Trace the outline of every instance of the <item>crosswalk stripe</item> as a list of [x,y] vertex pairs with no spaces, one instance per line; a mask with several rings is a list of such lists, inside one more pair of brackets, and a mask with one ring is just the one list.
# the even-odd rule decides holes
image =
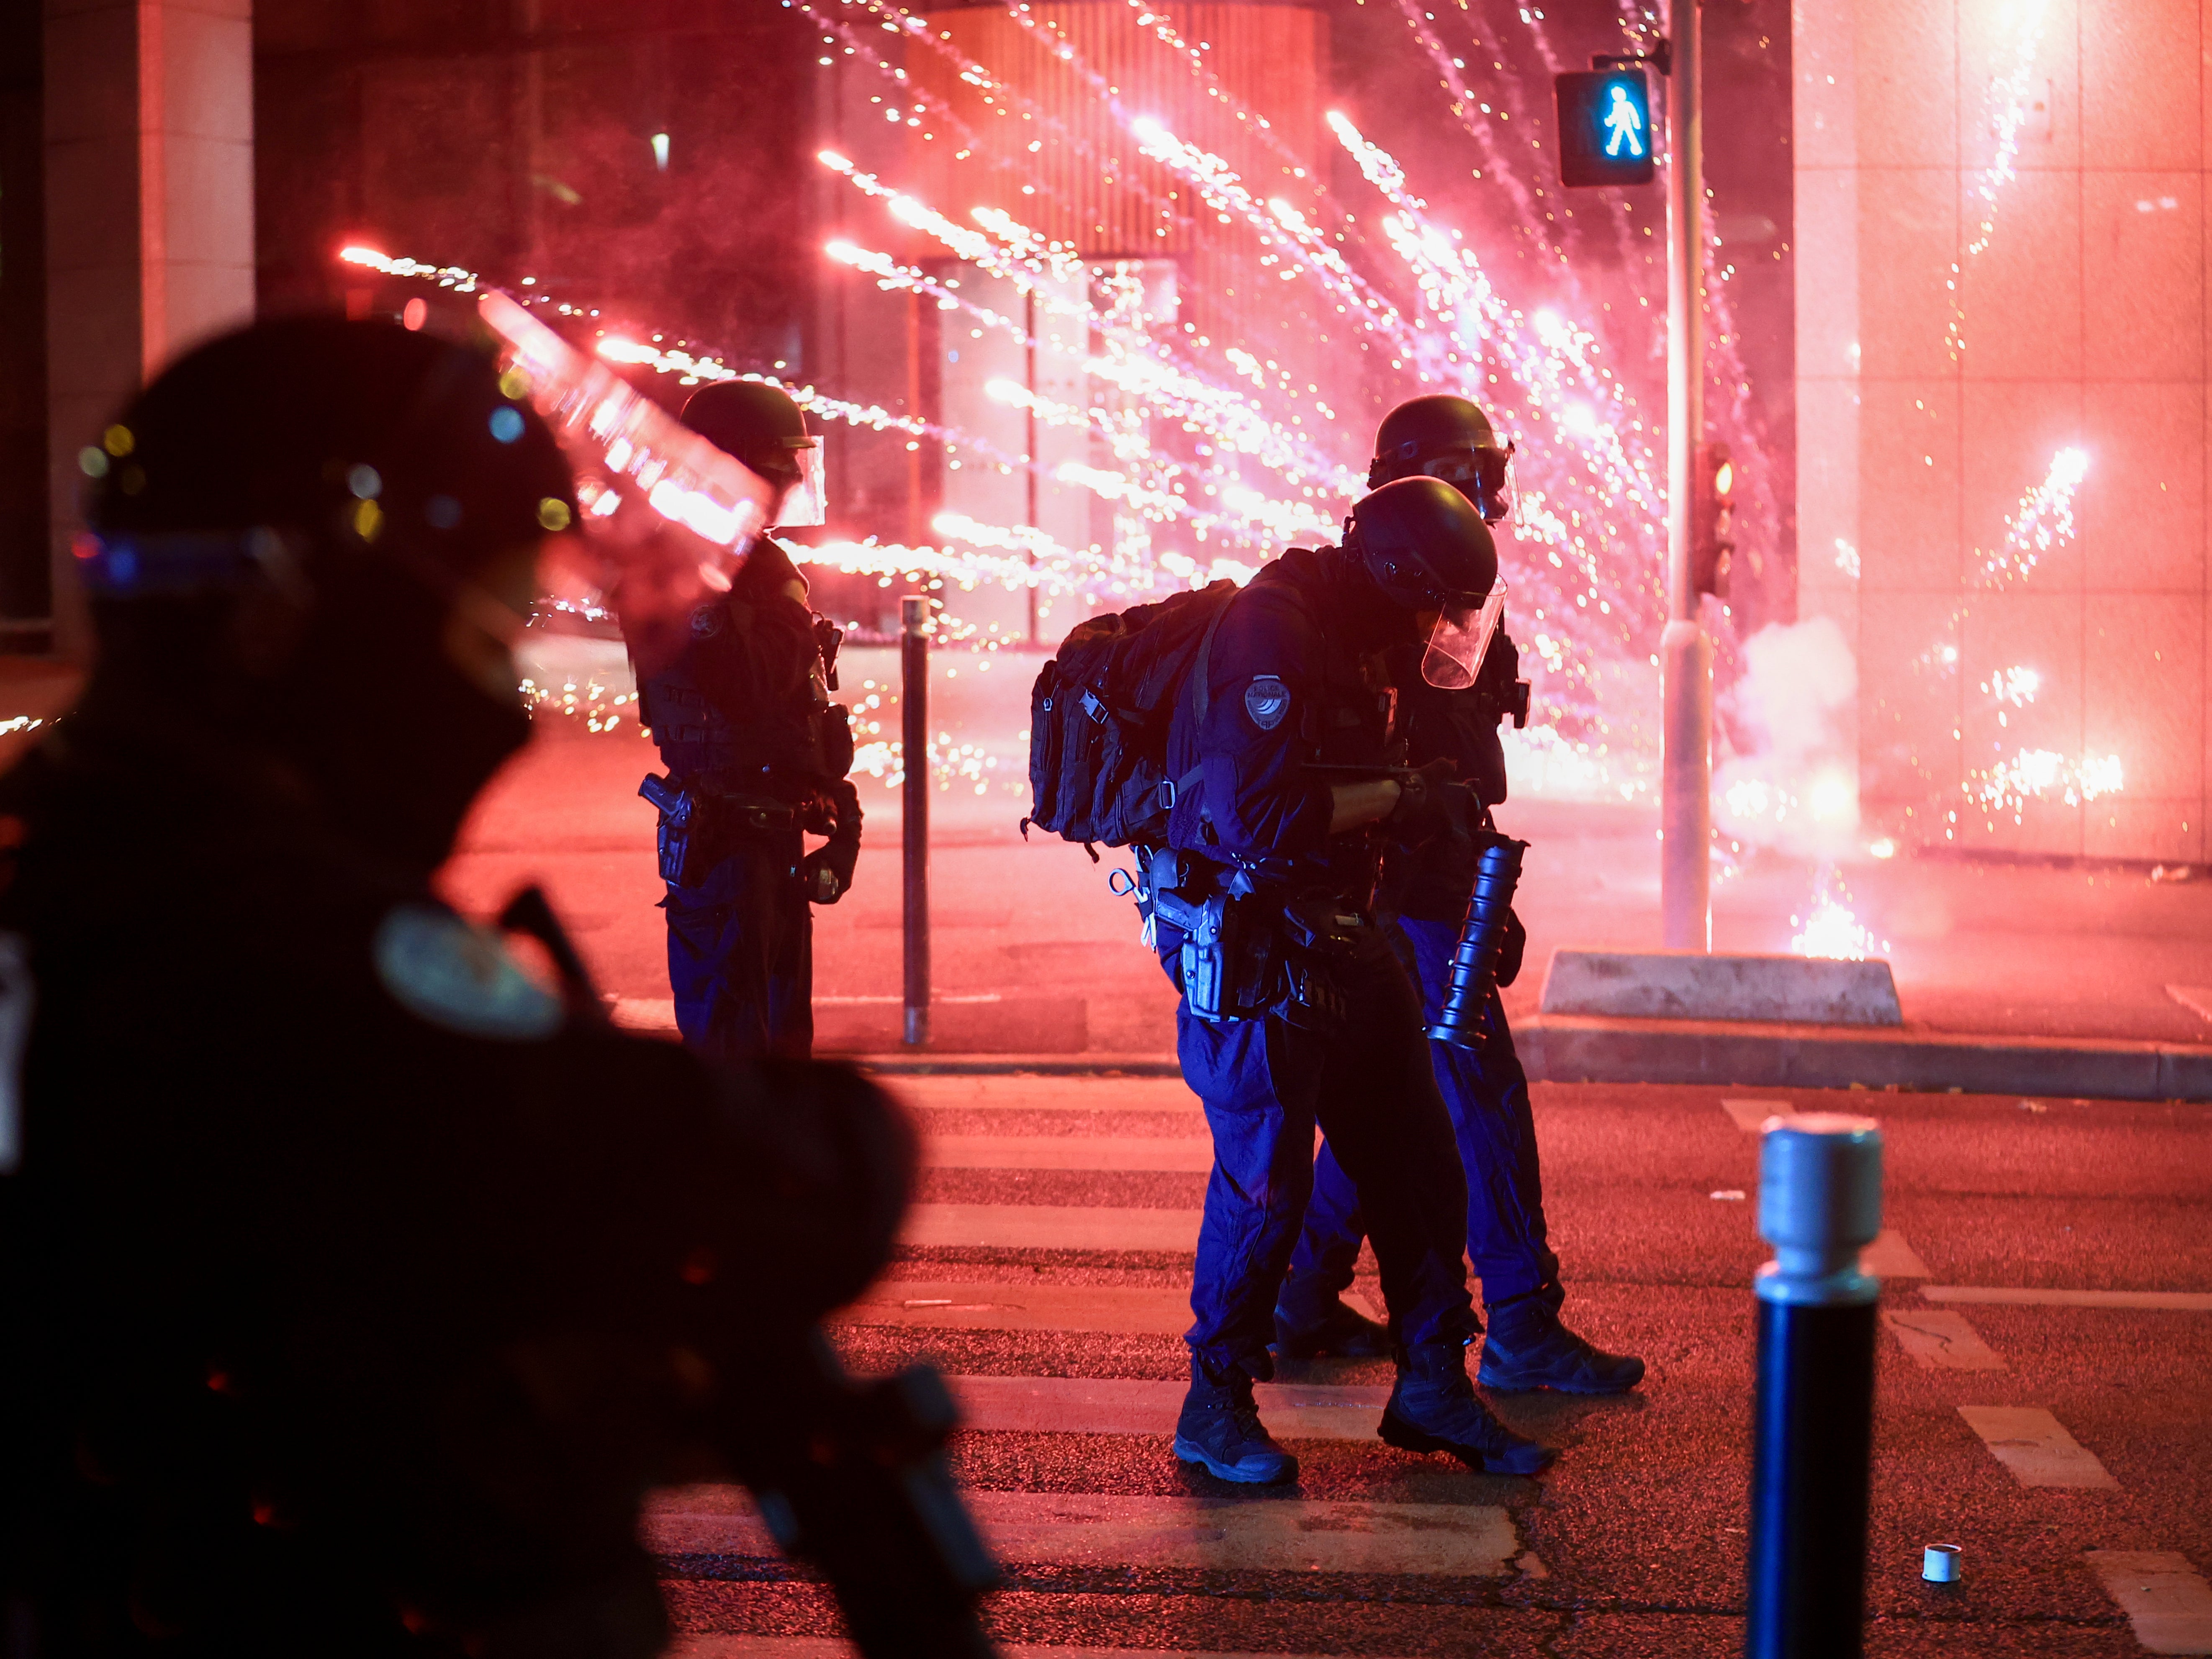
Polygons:
[[2081,1290],[1944,1285],[1923,1285],[1918,1292],[1926,1299],[1937,1302],[2002,1305],[2043,1305],[2173,1311],[2212,1312],[2212,1293],[2164,1291]]
[[2051,1412],[2042,1407],[1960,1405],[1957,1410],[1995,1455],[2024,1486],[2117,1490],[2119,1484],[2092,1451],[2080,1444]]
[[[1201,1211],[1081,1206],[923,1203],[913,1206],[902,1234],[902,1242],[915,1246],[1144,1251],[1195,1255]],[[1862,1270],[1883,1279],[1925,1278],[1930,1272],[1899,1232],[1887,1229],[1861,1255]],[[1068,1165],[1042,1164],[1030,1167],[1062,1168]]]
[[1131,1172],[1207,1173],[1213,1164],[1211,1137],[999,1136],[951,1135],[924,1138],[923,1161],[928,1167]]
[[2087,1552],[2085,1558],[2130,1621],[2137,1642],[2147,1652],[2163,1655],[2212,1655],[2212,1587],[2185,1556],[2178,1553],[2099,1550]]
[[2002,1370],[2007,1369],[2004,1360],[1988,1346],[1963,1315],[1944,1310],[1886,1310],[1881,1316],[1905,1351],[1921,1368],[1970,1370]]
[[[965,1498],[994,1555],[1009,1563],[1095,1566],[1488,1577],[1508,1573],[1521,1547],[1506,1510],[1495,1506],[1354,1501],[1216,1499],[1194,1496],[1142,1496],[970,1491]],[[663,1495],[648,1504],[640,1531],[647,1547],[659,1555],[769,1557],[780,1553],[742,1487],[696,1487]]]
[[1195,1253],[1200,1212],[1194,1210],[1077,1206],[923,1203],[912,1206],[900,1237],[903,1243],[930,1247],[981,1247]]
[[1739,1129],[1748,1133],[1759,1134],[1766,1120],[1771,1116],[1790,1117],[1796,1115],[1793,1104],[1785,1100],[1723,1099],[1719,1103]]
[[[964,1376],[948,1378],[962,1408],[963,1427],[973,1431],[1164,1436],[1171,1433],[1188,1385],[1181,1382],[1054,1377]],[[1255,1387],[1255,1401],[1268,1428],[1278,1438],[1374,1441],[1389,1388],[1263,1382]]]
[[1887,1228],[1881,1230],[1874,1242],[1861,1251],[1860,1271],[1881,1279],[1928,1278],[1930,1271],[1899,1231]]
[[1173,1112],[1202,1118],[1202,1106],[1180,1079],[1097,1077],[1061,1078],[1016,1074],[896,1075],[879,1079],[882,1085],[915,1107],[949,1110],[967,1109],[1112,1112]]
[[1043,1283],[951,1283],[894,1279],[878,1283],[832,1319],[832,1323],[942,1328],[1044,1330],[1112,1334],[1182,1335],[1193,1318],[1187,1289],[1112,1285],[1073,1285]]

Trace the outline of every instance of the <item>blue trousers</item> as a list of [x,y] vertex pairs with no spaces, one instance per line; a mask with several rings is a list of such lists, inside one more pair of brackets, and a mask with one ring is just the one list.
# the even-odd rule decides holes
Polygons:
[[[1526,1076],[1513,1051],[1502,1007],[1494,994],[1491,1014],[1503,1038],[1484,1054],[1440,1042],[1428,1045],[1466,1178],[1465,1241],[1488,1305],[1540,1291],[1556,1296],[1559,1261],[1548,1246],[1538,1155]],[[1313,1191],[1284,1294],[1285,1312],[1301,1323],[1316,1320],[1352,1281],[1361,1241],[1370,1231],[1357,1184],[1340,1163],[1332,1139],[1316,1162]],[[1426,1018],[1437,1017],[1459,930],[1451,924],[1406,919],[1400,921],[1401,950],[1417,977]]]
[[686,1046],[718,1060],[738,1061],[763,1056],[808,1059],[811,1049],[811,916],[799,872],[805,842],[794,830],[751,836],[694,887],[669,883],[662,904],[667,922],[670,980],[678,1030]]
[[1273,1018],[1211,1024],[1193,1018],[1187,1000],[1178,1008],[1178,1051],[1184,1079],[1205,1105],[1216,1155],[1206,1189],[1191,1299],[1194,1320],[1186,1339],[1201,1360],[1270,1377],[1274,1306],[1312,1188],[1316,1124],[1363,1199],[1395,1336],[1407,1345],[1465,1341],[1475,1328],[1460,1241],[1467,1193],[1450,1129],[1417,1021],[1418,1002],[1401,966],[1388,959],[1346,975],[1352,1013],[1343,1030],[1322,1036]]

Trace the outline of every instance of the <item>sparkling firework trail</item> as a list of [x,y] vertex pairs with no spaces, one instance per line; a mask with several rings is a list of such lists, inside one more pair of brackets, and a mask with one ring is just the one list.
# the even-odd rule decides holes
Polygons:
[[[1652,423],[1616,367],[1638,362],[1654,321],[1649,296],[1632,292],[1601,322],[1555,246],[1538,260],[1547,293],[1514,305],[1462,234],[1413,191],[1402,166],[1340,116],[1330,126],[1387,210],[1354,221],[1257,111],[1245,109],[1212,71],[1208,46],[1158,8],[1123,0],[1148,39],[1188,71],[1199,97],[1300,179],[1297,202],[1257,189],[1225,161],[1119,104],[1119,92],[1052,15],[1010,5],[1002,13],[1099,98],[1181,197],[1153,187],[1160,174],[1097,156],[1017,85],[960,51],[951,32],[885,0],[796,1],[823,31],[822,62],[865,65],[886,79],[884,121],[953,159],[1003,168],[940,94],[915,80],[918,51],[933,53],[988,110],[1035,118],[1042,142],[1075,148],[1115,186],[1136,192],[1164,224],[1194,234],[1227,217],[1259,262],[1236,279],[1304,295],[1304,305],[1378,348],[1415,389],[1473,395],[1506,432],[1524,426],[1516,473],[1522,509],[1504,548],[1515,597],[1514,629],[1542,663],[1538,707],[1558,729],[1522,742],[1563,745],[1545,764],[1560,773],[1607,749],[1600,679],[1645,675],[1659,617],[1664,508]],[[819,417],[905,436],[908,448],[941,449],[948,464],[1033,476],[1108,503],[1115,526],[1109,546],[1033,545],[1034,531],[947,515],[935,524],[933,548],[860,539],[815,548],[816,562],[888,581],[920,576],[957,590],[1000,585],[1120,602],[1253,569],[1286,543],[1331,538],[1340,509],[1363,491],[1364,433],[1338,423],[1340,388],[1298,383],[1251,340],[1216,342],[1148,311],[1142,281],[1109,262],[1089,263],[1006,214],[978,210],[966,223],[832,152],[822,162],[975,271],[1005,282],[1028,306],[988,303],[951,276],[841,236],[829,257],[1027,349],[1047,330],[1008,311],[1066,322],[1089,337],[1088,397],[1041,396],[1004,384],[991,394],[1032,411],[1040,427],[1091,433],[1088,459],[1048,463],[989,444],[977,434],[763,374]],[[693,384],[739,377],[730,363],[696,345],[611,321],[593,346],[601,356]],[[1496,125],[1437,30],[1416,30],[1424,51],[1452,70],[1455,112],[1482,150],[1478,177],[1527,193],[1519,169],[1498,147],[1519,128]],[[456,286],[482,280],[467,271],[391,260],[386,272]],[[599,314],[536,291],[520,296],[535,310],[589,325]],[[1620,19],[1626,40],[1650,21],[1632,7]],[[1648,684],[1621,678],[1620,693],[1640,704]],[[1494,118],[1534,127],[1526,110],[1499,108]],[[898,40],[903,65],[875,47],[885,34]],[[1515,220],[1540,241],[1539,207]],[[1520,20],[1543,53],[1540,23],[1525,11]]]
[[2090,459],[2085,450],[2071,447],[2057,451],[2043,482],[2025,492],[2014,514],[2007,519],[2006,535],[1997,550],[1984,556],[1984,576],[1992,581],[2025,580],[2033,572],[2042,556],[2073,540],[2075,529],[2073,508],[2075,496],[2087,473]]
[[1997,203],[2002,189],[2015,179],[2021,135],[2027,117],[2034,62],[2044,35],[2049,0],[2006,0],[2003,20],[2013,27],[2014,64],[2010,73],[1990,85],[1987,111],[1997,140],[1992,159],[1976,181],[1972,192],[1982,206],[1976,234],[1966,244],[1960,261],[1953,264],[1947,287],[1951,295],[1951,316],[1946,334],[1954,362],[1965,352],[1964,267],[1992,244]]

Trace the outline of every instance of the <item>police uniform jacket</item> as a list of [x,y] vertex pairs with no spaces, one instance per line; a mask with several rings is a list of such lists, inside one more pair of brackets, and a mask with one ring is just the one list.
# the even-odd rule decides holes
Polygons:
[[431,895],[423,872],[391,866],[322,820],[274,767],[237,753],[143,745],[79,715],[0,787],[0,1090],[21,1132],[20,1162],[0,1179],[0,1596],[28,1595],[54,1654],[307,1652],[637,1656],[657,1652],[666,1629],[635,1528],[645,1486],[670,1478],[689,1411],[732,1398],[768,1346],[859,1291],[889,1251],[913,1150],[894,1108],[851,1074],[796,1065],[714,1074],[675,1045],[627,1037],[548,992]]
[[766,537],[757,544],[732,591],[693,609],[689,642],[672,664],[641,673],[641,714],[671,773],[683,783],[799,803],[847,775],[852,763],[852,744],[843,711],[828,702],[826,667],[811,611],[781,589],[798,574],[779,544]]
[[1170,737],[1167,772],[1179,781],[1167,832],[1172,846],[1221,863],[1242,866],[1264,885],[1328,890],[1357,907],[1367,903],[1375,880],[1377,838],[1371,832],[1329,836],[1333,786],[1351,777],[1312,769],[1313,763],[1372,767],[1395,757],[1394,696],[1379,655],[1353,635],[1362,597],[1351,586],[1340,550],[1293,549],[1263,568],[1227,605],[1206,650],[1204,708],[1190,687],[1179,701]]

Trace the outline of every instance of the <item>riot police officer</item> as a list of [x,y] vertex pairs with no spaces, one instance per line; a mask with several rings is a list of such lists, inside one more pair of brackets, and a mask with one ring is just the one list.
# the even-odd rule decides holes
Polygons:
[[1447,638],[1493,584],[1497,559],[1487,528],[1455,489],[1432,480],[1389,484],[1358,504],[1343,550],[1294,550],[1267,567],[1214,618],[1172,720],[1166,769],[1176,782],[1165,849],[1148,858],[1150,901],[1164,963],[1179,984],[1178,1048],[1184,1078],[1204,1104],[1215,1145],[1193,1283],[1192,1380],[1173,1440],[1176,1455],[1229,1480],[1261,1483],[1291,1479],[1297,1465],[1268,1435],[1254,1407],[1253,1381],[1271,1376],[1272,1312],[1312,1182],[1312,1134],[1317,1121],[1360,1194],[1398,1340],[1400,1375],[1380,1430],[1392,1445],[1452,1453],[1479,1469],[1532,1474],[1553,1454],[1504,1428],[1475,1396],[1465,1370],[1465,1345],[1474,1326],[1461,1249],[1467,1195],[1410,985],[1369,906],[1382,846],[1425,842],[1446,819],[1439,791],[1384,775],[1399,744],[1381,655],[1395,645]]
[[[1563,1323],[1559,1261],[1549,1245],[1528,1080],[1515,1054],[1501,1000],[1492,993],[1489,1042],[1479,1051],[1438,1042],[1431,1045],[1437,1079],[1449,1113],[1468,1182],[1467,1249],[1481,1282],[1487,1323],[1479,1375],[1486,1388],[1614,1394],[1633,1387],[1644,1375],[1643,1360],[1599,1350]],[[1356,1189],[1331,1146],[1317,1158],[1313,1197],[1277,1310],[1278,1351],[1288,1356],[1378,1353],[1387,1349],[1385,1333],[1342,1302],[1366,1228]],[[1486,809],[1504,802],[1507,786],[1498,725],[1510,714],[1527,714],[1516,648],[1502,629],[1491,641],[1473,687],[1443,690],[1423,681],[1409,653],[1401,655],[1395,675],[1410,758],[1418,763],[1447,760]],[[1489,524],[1506,517],[1509,449],[1474,402],[1434,394],[1407,401],[1389,413],[1378,431],[1370,488],[1413,476],[1440,477],[1464,492]],[[1434,1019],[1449,983],[1449,966],[1474,879],[1473,848],[1464,837],[1446,833],[1419,848],[1393,848],[1386,857],[1378,904],[1396,918],[1397,945],[1416,978],[1427,1018]],[[1513,921],[1498,981],[1510,985],[1518,970],[1526,933]]]
[[[803,1059],[812,1049],[811,903],[835,903],[850,886],[860,842],[861,811],[849,773],[854,751],[845,708],[832,702],[840,631],[807,608],[808,584],[772,534],[759,540],[730,592],[693,610],[688,643],[671,661],[636,659],[642,717],[669,772],[647,786],[662,808],[661,852],[671,984],[678,1026],[688,1046],[726,1060],[769,1054]],[[798,405],[777,386],[736,380],[703,388],[684,405],[684,422],[766,480],[775,494],[768,515],[775,523],[805,500],[818,523],[819,478],[810,464],[817,452]],[[809,830],[829,838],[811,854],[805,849]]]
[[[849,1072],[787,1061],[726,1072],[608,1025],[542,900],[516,908],[567,969],[561,994],[434,897],[431,883],[478,787],[528,736],[510,647],[534,595],[538,546],[572,516],[569,472],[521,383],[472,349],[388,325],[295,318],[215,340],[168,368],[83,452],[90,530],[75,546],[100,652],[82,702],[0,786],[0,1589],[11,1651],[57,1659],[163,1651],[265,1659],[301,1653],[647,1659],[669,1630],[636,1522],[647,1485],[696,1474],[703,1450],[768,1492],[811,1492],[822,1446],[801,1413],[829,1385],[813,1321],[860,1289],[887,1255],[912,1175],[914,1138],[893,1103]],[[773,1256],[769,1280],[724,1270]]]

